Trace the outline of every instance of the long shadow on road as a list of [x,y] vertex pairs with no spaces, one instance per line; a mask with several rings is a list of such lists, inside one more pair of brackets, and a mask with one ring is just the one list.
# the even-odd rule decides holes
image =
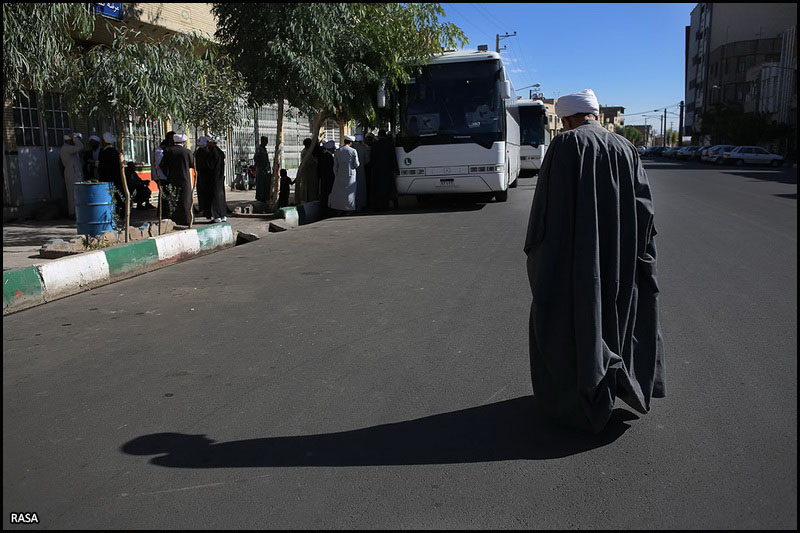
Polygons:
[[252,467],[356,466],[446,464],[528,459],[535,460],[562,458],[614,443],[630,426],[625,422],[639,418],[628,410],[616,409],[605,429],[599,435],[589,435],[554,426],[536,411],[532,395],[472,408],[401,422],[336,433],[255,439],[218,443],[204,435],[191,435],[176,433],[161,433],[142,436],[125,443],[121,448],[122,452],[133,455],[160,455],[149,462],[157,466],[184,468],[229,468]]

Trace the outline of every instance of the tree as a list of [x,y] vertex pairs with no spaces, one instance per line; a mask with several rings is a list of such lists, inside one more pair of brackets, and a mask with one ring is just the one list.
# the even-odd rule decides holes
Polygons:
[[9,100],[19,91],[33,90],[39,93],[62,91],[65,85],[76,73],[76,50],[73,33],[81,38],[88,38],[94,30],[95,15],[84,3],[3,3],[3,47],[4,99]]
[[640,144],[643,138],[642,133],[637,129],[629,126],[625,127],[617,126],[615,128],[615,132],[629,140],[632,144],[636,145]]
[[[281,165],[284,106],[285,101],[308,116],[314,116],[317,109],[331,109],[336,98],[334,94],[341,90],[342,78],[330,52],[342,44],[337,42],[345,33],[348,11],[345,4],[328,3],[214,3],[212,9],[217,21],[216,37],[233,61],[233,67],[243,74],[251,105],[278,104],[278,120],[269,203],[273,205],[277,196],[278,173]],[[321,122],[313,126],[319,129]]]
[[[219,117],[219,110],[211,110],[198,104],[202,99],[217,103],[237,93],[235,78],[230,84],[224,81],[230,73],[226,73],[224,64],[214,63],[214,56],[206,61],[195,52],[199,49],[206,49],[206,55],[213,44],[194,34],[173,34],[159,41],[142,36],[139,32],[123,26],[117,27],[109,25],[108,29],[113,35],[112,46],[97,45],[85,52],[77,62],[79,74],[72,77],[66,95],[74,110],[82,116],[113,117],[118,126],[121,146],[124,150],[124,134],[123,121],[134,115],[140,124],[148,120],[204,120],[221,129],[227,125],[225,117]],[[126,198],[125,231],[127,241],[130,217],[130,199],[123,171],[124,194]]]
[[274,202],[277,190],[284,101],[312,118],[312,138],[317,139],[325,119],[332,118],[342,121],[355,119],[368,124],[377,123],[382,118],[375,101],[376,92],[382,82],[388,90],[397,89],[407,76],[432,55],[467,40],[455,25],[440,23],[437,18],[445,13],[438,4],[369,4],[365,3],[265,4],[215,3],[212,9],[217,18],[217,38],[234,59],[234,67],[244,75],[253,105],[278,103],[278,137],[276,141],[270,202]]

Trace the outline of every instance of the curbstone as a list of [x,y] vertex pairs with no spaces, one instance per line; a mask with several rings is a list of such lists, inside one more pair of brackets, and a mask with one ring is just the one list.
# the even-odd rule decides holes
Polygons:
[[293,207],[289,207],[281,208],[278,212],[278,218],[285,220],[286,224],[292,227],[296,227],[299,226],[299,217],[297,207],[291,206]]
[[3,272],[3,314],[21,310],[30,307],[45,303],[43,283],[38,269],[34,266],[27,267]]
[[60,259],[47,264],[37,266],[43,280],[45,301],[48,301],[73,294],[94,286],[110,278],[108,262],[104,251],[95,251]]
[[293,229],[296,227],[291,225],[284,220],[278,220],[272,221],[269,223],[268,230],[270,233],[281,232]]
[[235,245],[234,231],[228,222],[145,239],[94,252],[85,252],[79,255],[56,260],[50,263],[4,272],[4,295],[3,314],[14,312],[132,276],[191,257]]

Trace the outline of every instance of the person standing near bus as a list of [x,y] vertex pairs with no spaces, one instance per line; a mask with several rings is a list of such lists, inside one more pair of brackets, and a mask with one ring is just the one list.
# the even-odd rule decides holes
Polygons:
[[654,215],[651,188],[635,147],[623,137],[606,130],[598,123],[599,106],[595,93],[589,89],[559,98],[554,107],[566,130],[552,141],[541,168],[532,205],[524,250],[527,255],[527,270],[533,298],[529,326],[529,342],[532,385],[537,407],[556,422],[593,433],[599,433],[609,421],[617,396],[642,415],[649,411],[651,398],[663,398],[666,392],[663,343],[658,317]]
[[81,157],[81,152],[83,149],[83,145],[80,133],[71,133],[64,136],[64,143],[60,150],[60,158],[63,168],[63,175],[65,183],[67,196],[67,205],[68,215],[70,218],[75,217],[74,190],[74,183],[83,181],[83,171]]
[[370,161],[370,147],[364,144],[364,136],[358,133],[355,137],[355,142],[352,147],[358,153],[359,166],[356,170],[356,211],[360,211],[368,206],[367,189],[367,179],[366,168]]
[[352,147],[354,138],[346,134],[345,138],[345,144],[338,149],[334,155],[334,167],[335,179],[331,193],[328,202],[330,208],[336,210],[341,214],[351,213],[357,209],[356,203],[357,181],[356,170],[360,166],[358,154]]
[[227,221],[227,213],[228,209],[226,201],[225,190],[225,153],[219,148],[217,136],[209,136],[207,139],[207,146],[209,153],[210,182],[208,191],[210,210],[213,222],[218,223]]
[[256,149],[254,157],[254,161],[256,168],[256,193],[255,197],[257,201],[267,203],[269,199],[269,191],[271,174],[269,157],[267,148],[268,140],[267,136],[260,137],[260,144]]

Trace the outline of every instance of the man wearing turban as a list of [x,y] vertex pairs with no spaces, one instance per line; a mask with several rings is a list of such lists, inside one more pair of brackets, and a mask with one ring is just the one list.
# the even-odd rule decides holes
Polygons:
[[589,89],[560,98],[554,107],[566,130],[552,141],[542,164],[532,205],[525,245],[528,275],[533,297],[529,327],[530,364],[534,396],[539,409],[559,423],[593,433],[599,433],[608,422],[618,397],[642,415],[649,411],[651,398],[665,397],[664,352],[658,317],[654,212],[650,186],[635,147],[623,137],[606,130],[598,123],[599,107],[595,93]]

